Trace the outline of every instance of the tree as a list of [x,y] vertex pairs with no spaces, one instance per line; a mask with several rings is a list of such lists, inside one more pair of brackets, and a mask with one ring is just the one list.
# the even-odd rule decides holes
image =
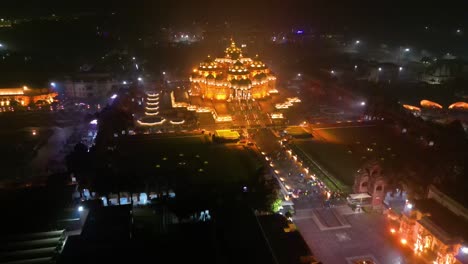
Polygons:
[[279,212],[280,208],[281,210],[282,200],[279,198],[277,198],[271,205],[271,211],[275,213]]

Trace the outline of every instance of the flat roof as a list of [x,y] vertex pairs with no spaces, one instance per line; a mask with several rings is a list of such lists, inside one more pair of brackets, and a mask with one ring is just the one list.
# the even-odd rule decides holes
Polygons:
[[451,211],[434,200],[432,199],[424,199],[420,200],[416,200],[414,203],[416,209],[424,213],[429,215],[422,219],[418,221],[418,222],[430,231],[438,238],[445,243],[450,243],[450,240],[459,238],[468,241],[468,221],[461,217],[455,214]]
[[232,130],[216,130],[215,133],[216,136],[219,137],[229,139],[236,139],[240,138],[240,134],[236,131]]

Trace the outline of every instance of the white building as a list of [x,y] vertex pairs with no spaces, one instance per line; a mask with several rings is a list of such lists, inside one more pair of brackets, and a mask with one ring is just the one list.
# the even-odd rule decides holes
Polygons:
[[120,83],[116,80],[112,78],[110,74],[81,74],[65,79],[64,84],[64,91],[66,96],[70,98],[81,99],[99,99],[108,96],[113,90],[117,90],[120,86]]

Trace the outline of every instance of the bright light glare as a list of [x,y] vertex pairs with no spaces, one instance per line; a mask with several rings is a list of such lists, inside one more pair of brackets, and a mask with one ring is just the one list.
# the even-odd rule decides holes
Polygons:
[[467,254],[468,254],[468,247],[462,247],[461,250],[462,253]]
[[52,87],[56,87],[56,83],[55,82],[51,82],[50,84]]
[[407,244],[407,240],[403,238],[403,239],[400,240],[403,245],[406,245]]
[[396,231],[394,228],[391,228],[390,231],[393,235]]
[[409,203],[405,206],[409,209],[412,209],[413,207],[414,206],[410,203]]
[[95,119],[91,121],[90,120],[90,124],[96,125],[97,123],[98,125],[98,121],[99,120]]
[[402,71],[403,69],[403,67],[399,67],[399,71]]
[[165,73],[167,72],[162,72],[163,75],[167,74]]
[[110,98],[113,99],[117,98],[117,94],[113,94]]
[[125,81],[121,82],[125,85],[128,83]]
[[363,100],[360,104],[361,106],[365,106],[366,104]]
[[410,48],[404,48],[406,49],[403,51],[408,52],[410,51]]
[[380,67],[379,66],[378,71],[382,71],[382,68]]
[[79,206],[78,208],[78,212],[82,212],[84,210],[83,206]]
[[4,44],[0,43],[0,47],[3,47],[3,45]]
[[360,40],[356,40],[355,43],[358,44],[360,43]]
[[138,81],[141,81],[144,80],[140,77],[138,77]]

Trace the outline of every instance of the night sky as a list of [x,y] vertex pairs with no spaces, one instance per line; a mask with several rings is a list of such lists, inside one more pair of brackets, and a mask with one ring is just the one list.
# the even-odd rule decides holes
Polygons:
[[436,2],[430,1],[403,1],[399,0],[389,1],[368,0],[350,1],[341,1],[331,0],[327,1],[301,0],[280,1],[274,0],[269,1],[265,0],[256,1],[236,0],[227,1],[223,0],[176,1],[172,0],[159,1],[155,0],[117,1],[101,0],[68,1],[50,0],[33,1],[14,0],[1,0],[0,16],[21,16],[42,15],[50,13],[60,14],[92,11],[93,12],[105,12],[116,11],[130,15],[142,16],[149,21],[166,21],[183,23],[195,20],[203,20],[214,23],[228,21],[263,26],[274,26],[292,24],[311,24],[326,27],[354,27],[374,29],[379,27],[392,28],[403,28],[407,26],[418,26],[428,24],[442,26],[466,26],[468,18],[466,14],[467,2],[462,0],[452,0]]

